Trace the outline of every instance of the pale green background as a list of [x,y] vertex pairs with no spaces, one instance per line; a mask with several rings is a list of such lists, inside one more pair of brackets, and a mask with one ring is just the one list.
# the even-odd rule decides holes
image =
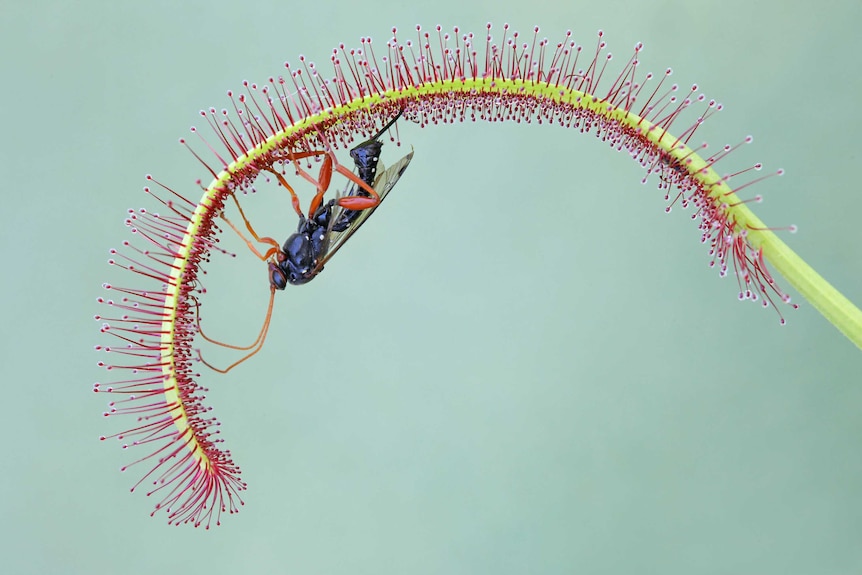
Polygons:
[[[670,65],[683,86],[695,81],[727,107],[696,136],[719,146],[754,133],[756,142],[726,163],[725,172],[758,161],[788,174],[753,188],[767,198],[756,210],[771,225],[798,224],[788,242],[852,300],[862,302],[860,115],[859,1],[839,2],[507,2],[398,2],[108,3],[4,3],[0,7],[3,125],[2,279],[3,470],[0,476],[0,570],[4,573],[496,573],[859,573],[862,569],[862,354],[806,304],[780,328],[775,313],[736,301],[735,280],[717,278],[687,212],[664,213],[661,195],[629,159],[578,133],[544,127],[471,125],[426,129],[400,124],[403,142],[416,148],[416,159],[386,205],[313,284],[281,294],[265,351],[228,377],[203,376],[224,436],[250,486],[243,511],[209,533],[147,517],[153,501],[127,490],[140,474],[116,471],[136,455],[96,439],[133,421],[106,421],[99,415],[108,399],[89,390],[106,375],[95,367],[102,281],[139,283],[107,267],[108,249],[130,237],[122,222],[126,208],[156,205],[140,192],[147,171],[195,197],[194,179],[206,173],[177,143],[203,107],[226,105],[226,90],[279,73],[283,61],[304,53],[325,68],[332,46],[372,34],[381,47],[394,24],[406,33],[417,23],[481,31],[487,19],[528,31],[536,22],[554,40],[569,27],[588,46],[602,27],[619,66],[637,40],[645,42],[644,68],[660,71]],[[248,253],[235,260],[219,259],[211,267],[206,318],[213,331],[235,342],[247,341],[260,324],[266,292],[265,270]],[[266,233],[286,237],[296,223],[282,195],[252,199],[252,210],[283,213],[284,221],[260,219]]]

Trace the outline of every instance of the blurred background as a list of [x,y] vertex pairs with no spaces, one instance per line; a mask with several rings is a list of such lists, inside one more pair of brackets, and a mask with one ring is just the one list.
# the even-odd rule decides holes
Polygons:
[[[0,6],[4,168],[0,245],[4,262],[2,340],[4,471],[0,476],[0,571],[7,573],[538,573],[857,573],[862,571],[862,381],[862,353],[802,300],[782,328],[774,311],[738,301],[735,279],[717,277],[688,212],[665,213],[662,195],[629,158],[573,131],[544,126],[468,124],[425,129],[400,121],[401,149],[386,145],[384,162],[415,147],[415,160],[384,206],[312,284],[280,293],[264,351],[226,376],[208,373],[201,379],[227,444],[249,485],[243,510],[210,531],[167,527],[165,515],[148,518],[154,500],[127,492],[141,473],[117,469],[139,456],[96,438],[134,423],[101,418],[108,397],[91,393],[93,381],[110,381],[96,366],[101,282],[139,282],[107,266],[108,250],[130,237],[122,222],[128,207],[157,207],[141,190],[148,172],[194,199],[205,170],[177,144],[202,108],[227,105],[225,91],[281,73],[283,62],[304,54],[325,70],[332,47],[370,35],[382,46],[395,25],[407,35],[416,24],[481,32],[487,20],[528,32],[535,23],[554,41],[571,28],[577,41],[590,47],[602,27],[618,70],[637,41],[645,42],[641,69],[659,72],[671,65],[680,85],[694,83],[726,107],[695,135],[716,147],[754,135],[755,141],[721,165],[721,173],[759,162],[788,171],[753,188],[766,199],[755,211],[771,226],[798,225],[783,238],[850,299],[862,304],[862,194],[858,194],[861,64],[858,57],[859,1],[620,2],[283,2],[11,3]],[[237,259],[216,258],[209,267],[205,322],[213,335],[240,344],[253,339],[263,318],[268,292],[265,268],[236,242]],[[294,231],[296,220],[283,193],[267,192],[246,201],[259,232],[281,238]],[[233,356],[209,349],[212,359],[225,365]]]

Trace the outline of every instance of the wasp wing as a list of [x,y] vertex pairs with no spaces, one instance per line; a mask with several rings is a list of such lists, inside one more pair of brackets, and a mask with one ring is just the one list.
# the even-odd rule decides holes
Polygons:
[[334,223],[338,221],[346,210],[338,205],[334,206],[332,215],[330,219],[330,228],[326,232],[326,243],[322,251],[323,255],[316,267],[322,268],[332,257],[363,224],[382,203],[385,198],[399,180],[412,159],[414,152],[412,151],[390,167],[380,171],[375,179],[372,187],[380,197],[379,203],[372,208],[361,210],[348,228],[340,233],[331,229]]

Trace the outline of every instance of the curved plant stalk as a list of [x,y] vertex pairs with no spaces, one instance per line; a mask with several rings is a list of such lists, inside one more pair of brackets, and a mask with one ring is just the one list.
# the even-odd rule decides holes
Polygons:
[[[321,123],[338,123],[355,111],[365,109],[370,110],[383,102],[409,105],[413,99],[454,92],[515,92],[530,98],[548,98],[569,104],[645,132],[659,149],[670,155],[688,160],[686,167],[690,177],[700,181],[706,189],[711,189],[710,195],[725,205],[726,216],[747,232],[747,242],[757,249],[761,249],[763,257],[808,301],[830,322],[862,350],[862,312],[812,268],[757,217],[705,160],[689,147],[678,145],[679,139],[665,131],[656,131],[654,125],[629,111],[607,106],[607,101],[594,99],[593,95],[557,85],[550,86],[520,81],[494,79],[488,80],[445,81],[428,83],[419,88],[407,87],[382,93],[366,99],[358,99],[320,114],[306,118],[305,124],[288,127],[245,156],[239,158],[219,174],[209,186],[201,201],[203,206],[208,196],[214,197],[231,182],[234,174],[242,171],[259,158],[285,145],[303,126]],[[198,230],[190,230],[189,237],[193,236]]]
[[[148,288],[105,287],[123,295],[121,300],[100,300],[122,314],[118,318],[102,318],[102,331],[120,339],[121,348],[97,347],[132,360],[126,364],[100,364],[131,376],[109,385],[96,384],[96,391],[120,394],[105,415],[132,414],[139,417],[139,426],[113,437],[155,447],[137,462],[148,461],[154,466],[137,485],[152,480],[152,493],[161,496],[155,510],[166,509],[170,523],[219,524],[221,512],[236,513],[245,484],[228,451],[221,449],[194,370],[200,267],[217,248],[218,221],[231,194],[251,188],[258,175],[276,169],[286,172],[292,158],[305,151],[348,147],[357,135],[370,135],[397,114],[422,126],[464,120],[547,122],[594,134],[616,150],[625,150],[651,174],[657,174],[671,201],[695,208],[704,242],[720,272],[736,274],[740,299],[758,300],[764,305],[790,303],[766,269],[766,260],[851,341],[862,348],[862,313],[806,264],[751,212],[737,192],[762,178],[731,188],[729,176],[720,176],[714,169],[735,147],[705,158],[687,144],[695,132],[720,106],[697,95],[694,85],[687,96],[677,97],[677,87],[664,84],[671,70],[657,80],[637,72],[640,43],[620,74],[610,81],[602,80],[609,59],[601,33],[594,53],[590,56],[567,35],[556,47],[535,35],[529,44],[504,27],[502,42],[492,43],[489,26],[483,56],[475,46],[473,34],[418,33],[419,44],[388,41],[385,60],[376,60],[369,39],[363,39],[361,49],[333,52],[334,77],[326,81],[304,58],[299,69],[288,68],[287,78],[271,78],[266,86],[245,85],[248,93],[232,98],[232,111],[201,111],[218,143],[212,144],[193,128],[215,157],[215,166],[196,155],[214,177],[196,203],[148,176],[161,190],[165,215],[142,210],[129,216],[127,223],[144,242],[145,250],[129,245],[110,262],[156,282]],[[683,113],[697,105],[703,112],[693,122],[678,129]],[[734,178],[760,165],[735,172]]]
[[739,215],[754,229],[748,235],[749,242],[762,250],[765,258],[806,300],[858,347],[862,350],[862,311],[851,302],[810,266],[772,231],[765,229],[762,223],[746,206],[742,205]]

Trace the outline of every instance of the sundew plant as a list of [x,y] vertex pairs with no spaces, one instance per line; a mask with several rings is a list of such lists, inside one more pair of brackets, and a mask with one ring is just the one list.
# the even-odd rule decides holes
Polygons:
[[[640,42],[625,58],[611,58],[600,30],[596,43],[581,46],[568,31],[558,42],[540,37],[538,27],[526,35],[489,25],[479,33],[416,28],[407,39],[394,29],[385,44],[362,38],[355,49],[340,45],[322,68],[303,57],[260,85],[244,81],[242,93],[228,92],[229,106],[200,111],[205,130],[193,128],[191,142],[182,141],[205,167],[209,181],[198,198],[149,177],[146,191],[158,199],[158,210],[131,210],[125,222],[135,238],[112,250],[110,263],[127,270],[128,285],[105,285],[105,315],[96,317],[111,344],[96,346],[110,357],[99,364],[111,373],[111,382],[95,384],[95,392],[112,394],[105,417],[124,416],[127,430],[108,436],[139,453],[128,466],[142,470],[132,490],[143,490],[156,501],[153,515],[163,509],[170,524],[219,525],[222,515],[237,512],[246,486],[230,452],[224,448],[198,379],[207,366],[196,349],[202,306],[202,268],[218,248],[219,233],[236,231],[271,270],[292,257],[273,240],[259,237],[240,209],[237,195],[252,190],[258,178],[275,179],[291,193],[301,226],[316,231],[310,224],[326,205],[361,211],[374,209],[372,179],[339,163],[334,151],[355,148],[397,118],[393,133],[401,135],[412,124],[425,128],[456,122],[502,122],[550,124],[592,137],[617,151],[623,151],[646,170],[642,182],[656,185],[668,205],[686,208],[699,229],[711,266],[736,279],[738,298],[773,310],[780,324],[795,305],[776,279],[775,270],[857,346],[862,347],[862,313],[802,260],[774,233],[781,230],[769,229],[749,208],[760,199],[751,186],[782,171],[764,172],[760,164],[731,168],[734,152],[753,140],[744,136],[735,144],[713,149],[698,140],[702,125],[722,108],[699,92],[697,85],[674,85],[670,68],[655,74],[640,70]],[[337,173],[364,189],[362,201],[325,204],[331,174]],[[293,188],[312,187],[317,191],[307,213],[301,210]],[[275,282],[262,335],[249,348],[253,353],[263,343],[276,288]],[[316,178],[307,169],[318,162],[322,165]],[[231,222],[241,216],[247,232]],[[258,251],[248,233],[266,247]]]

